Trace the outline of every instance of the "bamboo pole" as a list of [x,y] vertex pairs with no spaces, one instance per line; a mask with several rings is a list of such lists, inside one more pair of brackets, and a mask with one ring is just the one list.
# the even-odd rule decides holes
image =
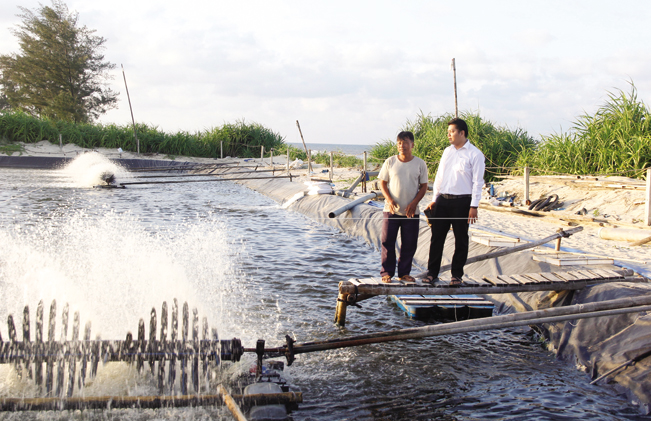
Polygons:
[[454,82],[454,88],[455,108],[455,116],[457,119],[459,115],[458,112],[458,107],[457,90],[456,69],[456,67],[455,58],[452,58],[452,64],[451,64],[453,72]]
[[305,143],[300,125],[298,120],[296,120],[296,124],[299,131],[300,136],[303,144],[306,155],[308,155],[308,150]]
[[220,141],[220,156],[222,160],[223,158],[223,141]]
[[369,200],[375,199],[378,195],[377,191],[372,193],[368,194],[357,199],[331,212],[329,212],[328,217],[333,218],[354,207]]
[[[509,254],[529,249],[563,237],[568,237],[583,230],[583,227],[579,226],[565,231],[561,229],[555,234],[545,238],[502,250],[473,257],[467,259],[466,265],[485,260],[500,257]],[[439,274],[451,269],[451,265],[445,265],[441,267]]]
[[646,187],[645,222],[645,226],[651,226],[651,168],[647,168],[646,177]]
[[288,173],[290,169],[290,150],[288,146],[287,148],[287,152],[286,169]]
[[[110,409],[125,408],[152,408],[223,405],[225,400],[219,395],[151,396],[112,396],[60,398],[56,397],[46,398],[0,398],[0,411],[31,411],[54,410]],[[232,395],[233,400],[246,407],[258,405],[287,404],[303,403],[302,392],[285,392],[285,393],[241,395]]]
[[528,166],[524,168],[524,196],[525,202],[527,206],[531,204],[530,197],[530,181],[529,183],[530,175],[530,169]]
[[223,386],[221,385],[217,386],[217,391],[222,398],[224,403],[228,408],[233,416],[237,421],[246,421],[246,418],[237,404],[233,398]]
[[311,149],[308,149],[307,157],[308,163],[308,176],[313,172],[312,168],[311,157]]
[[264,145],[261,145],[261,163],[263,162],[264,154]]
[[332,151],[330,151],[330,180],[332,183],[333,179],[333,163],[334,157],[333,159],[334,152]]
[[[602,317],[647,311],[651,310],[651,294],[592,303],[588,303],[513,314],[434,325],[361,335],[347,338],[305,343],[293,343],[293,354],[298,354],[365,345],[369,344],[455,334],[539,324],[552,323],[598,317]],[[286,346],[277,348],[265,349],[265,352],[285,354]]]
[[367,173],[367,153],[368,152],[364,151],[363,156],[363,173],[362,188],[362,192],[365,193],[367,192],[367,183],[366,183],[368,178]]
[[137,147],[137,154],[139,155],[140,153],[139,140],[137,137],[136,129],[135,124],[135,120],[133,115],[132,106],[130,101],[130,97],[127,84],[126,77],[123,65],[121,64],[126,91],[132,119],[132,123],[133,127],[134,137],[136,141]]

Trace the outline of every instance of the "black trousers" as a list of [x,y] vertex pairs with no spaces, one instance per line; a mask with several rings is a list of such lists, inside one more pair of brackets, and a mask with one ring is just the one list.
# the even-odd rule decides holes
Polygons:
[[451,273],[453,277],[461,278],[464,273],[463,268],[467,259],[469,243],[468,228],[469,228],[468,219],[470,208],[471,198],[459,198],[449,199],[439,196],[436,201],[436,205],[434,215],[435,218],[431,226],[432,235],[429,254],[428,271],[429,275],[437,277],[439,273],[446,238],[451,225],[455,239],[455,249],[451,264]]

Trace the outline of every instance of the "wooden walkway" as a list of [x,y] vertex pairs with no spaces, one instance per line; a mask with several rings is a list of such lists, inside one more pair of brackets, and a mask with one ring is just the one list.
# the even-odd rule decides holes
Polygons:
[[420,295],[425,296],[440,295],[495,294],[512,293],[532,291],[547,291],[578,290],[586,287],[603,283],[616,282],[646,282],[646,278],[638,276],[633,276],[633,270],[619,270],[590,268],[578,270],[559,272],[530,273],[515,275],[478,276],[464,275],[464,284],[460,286],[449,286],[449,279],[443,278],[433,285],[425,284],[418,281],[412,283],[395,280],[390,284],[382,283],[380,278],[356,278],[340,282],[335,321],[339,325],[345,325],[346,307],[368,298],[379,295]]

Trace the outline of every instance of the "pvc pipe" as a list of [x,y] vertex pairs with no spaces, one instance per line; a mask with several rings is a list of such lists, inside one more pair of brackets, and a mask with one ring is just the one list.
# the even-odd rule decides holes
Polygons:
[[627,241],[640,241],[650,236],[651,232],[647,230],[635,229],[611,228],[603,227],[598,230],[598,237],[602,239],[608,240]]
[[333,211],[328,214],[329,218],[333,218],[354,207],[357,205],[373,199],[377,197],[378,193],[374,192],[367,195],[361,197]]

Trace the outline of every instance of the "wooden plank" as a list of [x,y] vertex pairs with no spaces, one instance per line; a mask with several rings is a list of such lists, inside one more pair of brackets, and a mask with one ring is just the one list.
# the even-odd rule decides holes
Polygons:
[[542,284],[549,283],[550,283],[550,281],[543,277],[538,273],[526,273],[528,274],[524,274],[523,276],[531,278],[533,282]]
[[606,279],[619,279],[623,278],[623,277],[615,272],[603,270],[601,269],[590,269],[590,272],[594,273]]
[[489,282],[498,287],[506,286],[510,285],[509,284],[499,279],[498,277],[494,276],[483,276],[483,279]]
[[480,284],[475,280],[469,276],[465,274],[464,273],[463,279],[462,277],[463,282],[469,284],[469,285],[478,286],[483,284]]
[[540,275],[552,282],[559,283],[566,283],[567,281],[556,276],[552,273],[541,272]]
[[521,275],[517,274],[518,275],[511,275],[511,277],[519,282],[524,285],[529,284],[533,283],[532,282],[529,278],[526,278]]
[[569,282],[572,282],[577,280],[578,279],[577,277],[572,275],[568,272],[553,272],[555,276],[556,276]]
[[498,278],[503,281],[511,285],[519,285],[521,284],[518,280],[514,279],[510,276],[504,275],[498,275]]
[[613,270],[607,269],[597,269],[599,270],[610,277],[619,279],[624,277],[624,276],[618,273]]
[[589,270],[577,270],[576,272],[583,274],[584,274],[585,278],[585,279],[594,280],[598,280],[603,279],[603,277],[599,275],[591,273]]
[[471,279],[477,284],[480,286],[492,286],[494,285],[490,283],[482,279],[482,278],[470,275],[464,275],[464,278],[467,277]]
[[349,282],[354,285],[360,285],[362,284],[359,280],[355,278],[351,278],[350,280],[349,278]]
[[568,274],[575,277],[576,278],[575,281],[585,281],[591,279],[591,276],[590,278],[586,278],[587,275],[577,270],[573,271],[571,271],[565,272]]

